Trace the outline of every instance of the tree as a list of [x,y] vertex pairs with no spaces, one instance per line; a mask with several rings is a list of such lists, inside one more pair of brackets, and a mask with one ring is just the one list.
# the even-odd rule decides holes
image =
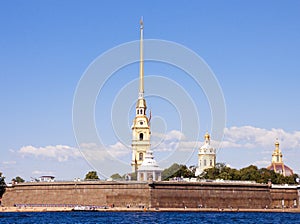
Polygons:
[[5,192],[6,188],[6,184],[4,179],[6,178],[4,176],[3,178],[1,171],[0,174],[0,199]]
[[268,183],[269,179],[274,184],[296,184],[296,180],[298,177],[297,173],[291,176],[283,176],[282,174],[276,173],[272,170],[269,170],[265,168],[258,169],[257,166],[251,165],[247,167],[243,168],[239,170],[228,167],[223,163],[218,163],[215,167],[204,170],[204,175],[200,178],[216,180],[214,179],[233,180],[254,181],[258,183]]
[[170,178],[175,172],[179,170],[180,166],[179,164],[175,163],[173,164],[168,168],[164,169],[162,172],[162,180],[166,180]]
[[112,175],[111,174],[111,178],[114,180],[121,180],[122,178],[122,176],[120,174],[116,173]]
[[162,171],[162,180],[166,180],[170,178],[177,177],[181,177],[188,178],[195,177],[195,170],[196,170],[192,165],[189,169],[186,165],[180,165],[176,163],[175,163],[168,168]]
[[99,180],[99,178],[96,171],[90,171],[86,174],[85,179],[86,180]]
[[188,169],[186,165],[180,165],[179,169],[171,176],[173,177],[177,177],[190,178],[195,176],[193,172],[189,169]]
[[19,176],[17,176],[17,177],[12,179],[12,181],[17,183],[21,183],[25,182],[25,180]]
[[240,172],[241,180],[251,181],[255,181],[257,182],[260,178],[260,174],[258,170],[257,166],[251,165],[245,168],[240,169]]

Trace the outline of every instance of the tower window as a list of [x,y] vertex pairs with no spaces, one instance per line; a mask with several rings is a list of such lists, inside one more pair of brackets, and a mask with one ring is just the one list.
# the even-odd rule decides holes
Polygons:
[[143,114],[143,110],[141,108],[140,110],[140,114]]
[[139,160],[143,160],[143,153],[139,153]]
[[137,110],[137,114],[139,114],[139,110]]
[[143,140],[143,133],[140,133],[139,136],[139,140]]

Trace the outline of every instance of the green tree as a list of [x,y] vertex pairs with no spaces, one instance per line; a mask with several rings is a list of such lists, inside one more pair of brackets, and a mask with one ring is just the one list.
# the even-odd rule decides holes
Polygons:
[[186,165],[180,165],[179,169],[171,176],[174,177],[178,177],[189,178],[194,177],[194,173],[189,169],[188,169]]
[[[212,179],[210,180],[219,179],[223,179],[219,177],[221,176],[226,177],[228,176],[227,171],[228,173],[228,167],[223,163],[218,163],[214,166],[216,167],[205,169],[204,171],[204,175],[202,175],[202,179]],[[224,173],[224,174],[221,173],[225,172]]]
[[17,183],[21,183],[25,182],[25,180],[19,176],[17,176],[17,177],[12,179],[12,181],[16,182]]
[[258,181],[260,178],[260,174],[258,170],[257,166],[251,165],[250,166],[240,169],[240,174],[241,180],[252,181]]
[[6,178],[4,176],[3,178],[1,171],[0,173],[0,197],[2,197],[2,196],[5,192],[6,188],[6,184],[4,179]]
[[164,169],[162,172],[162,180],[167,180],[172,177],[173,177],[173,174],[177,172],[179,170],[180,166],[179,164],[175,163],[173,164],[168,168]]
[[210,180],[218,179],[219,173],[220,175],[220,170],[216,167],[212,167],[214,168],[209,168],[204,170],[204,176],[203,174],[202,179],[212,179]]
[[90,171],[86,174],[85,179],[86,180],[99,180],[99,178],[96,171]]
[[283,176],[282,174],[276,173],[274,171],[264,168],[258,169],[257,166],[251,165],[247,167],[243,168],[239,170],[230,168],[228,167],[223,163],[218,163],[215,167],[204,170],[204,175],[200,178],[216,180],[215,179],[231,180],[235,180],[254,181],[258,183],[268,183],[269,179],[274,184],[296,184],[296,180],[298,177],[297,173],[291,176]]
[[171,178],[176,177],[190,178],[195,177],[196,166],[190,166],[189,168],[185,165],[180,165],[176,163],[175,163],[170,166],[170,167],[163,170],[162,173],[162,180],[167,180]]
[[114,180],[121,180],[122,178],[122,176],[120,174],[116,173],[112,175],[111,174],[111,178]]
[[261,183],[268,183],[269,180],[274,181],[275,181],[278,175],[279,174],[277,174],[273,171],[269,170],[265,168],[262,168],[258,170],[260,174],[260,178],[257,180],[256,181],[256,182]]
[[232,167],[229,172],[230,174],[231,179],[229,180],[240,180],[241,178],[240,171],[236,169],[232,169]]

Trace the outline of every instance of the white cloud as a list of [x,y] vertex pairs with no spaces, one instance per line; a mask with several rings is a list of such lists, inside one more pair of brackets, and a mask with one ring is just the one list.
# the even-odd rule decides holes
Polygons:
[[[214,136],[211,136],[211,144],[215,147],[220,145],[221,149],[234,149],[238,150],[263,149],[259,151],[261,155],[265,153],[271,154],[274,148],[274,143],[277,137],[279,139],[281,148],[291,150],[291,153],[300,147],[300,131],[288,132],[282,129],[266,129],[249,126],[234,127],[225,128],[224,133],[224,141],[220,144],[214,140]],[[131,146],[125,145],[120,142],[111,145],[105,146],[98,145],[94,143],[84,143],[80,145],[79,149],[69,146],[63,145],[47,146],[43,147],[25,146],[16,151],[23,156],[35,156],[36,158],[47,159],[54,159],[61,162],[82,157],[82,154],[89,161],[103,161],[107,159],[121,158],[123,159],[131,155]],[[151,140],[151,146],[154,152],[162,153],[164,155],[174,152],[192,152],[203,144],[203,142],[192,140],[187,140],[183,133],[177,130],[173,130],[164,134],[160,133],[152,133]],[[257,161],[257,165],[264,163],[261,161]],[[5,164],[11,163],[14,161],[6,161]]]
[[17,152],[23,156],[27,156],[29,155],[34,156],[38,158],[46,158],[55,159],[59,161],[59,162],[63,162],[68,160],[71,158],[78,158],[82,157],[80,151],[76,148],[64,145],[60,145],[40,147],[36,147],[29,145],[31,146],[25,146],[18,150]]
[[54,175],[54,172],[52,171],[46,171],[36,170],[31,173],[34,175]]
[[225,133],[224,140],[222,143],[222,148],[243,148],[247,149],[254,148],[273,148],[276,137],[280,141],[281,147],[292,149],[300,148],[300,131],[288,132],[282,129],[271,129],[271,130],[249,126],[242,126],[240,127],[234,127],[226,128],[224,132]]
[[98,145],[95,143],[83,143],[80,145],[80,149],[87,160],[97,160],[102,161],[108,158],[118,158],[123,156],[128,155],[132,152],[130,147],[125,145],[120,142],[116,143],[108,146]]
[[260,161],[255,161],[254,164],[255,165],[259,167],[266,167],[271,164],[271,161],[269,160],[258,160]]
[[[299,148],[300,149],[300,131],[289,132],[282,129],[267,129],[250,126],[244,126],[238,127],[234,126],[224,129],[224,138],[222,142],[218,142],[213,140],[215,139],[211,135],[211,143],[213,147],[223,149],[251,150],[253,149],[258,150],[260,154],[271,155],[274,148],[274,144],[277,138],[280,142],[280,148],[284,150],[286,155],[288,150],[293,151]],[[205,143],[202,141],[194,142],[196,141],[188,141],[184,134],[179,131],[173,130],[169,132],[164,134],[158,133],[153,133],[152,136],[153,136],[151,144],[155,152],[169,153],[177,151],[178,152],[191,152],[196,149],[196,150]],[[265,161],[263,162],[258,160],[257,165],[265,165],[270,162]]]
[[193,149],[197,143],[191,141],[187,141],[185,135],[181,132],[177,130],[171,130],[170,132],[164,133],[158,133],[153,132],[151,138],[152,138],[151,145],[152,149],[153,149],[157,152],[166,152],[173,151],[179,149],[184,151],[188,148]]
[[12,165],[16,164],[16,161],[3,161],[2,164],[5,165]]

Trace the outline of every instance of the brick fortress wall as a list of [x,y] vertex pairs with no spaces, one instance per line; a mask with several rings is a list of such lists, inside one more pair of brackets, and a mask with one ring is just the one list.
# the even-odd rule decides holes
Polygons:
[[174,183],[162,182],[154,185],[154,189],[151,193],[151,203],[152,207],[161,207],[165,208],[169,207],[184,208],[182,207],[193,208],[201,207],[208,208],[265,208],[266,206],[270,207],[271,202],[268,185],[258,184],[216,183],[202,182],[204,183],[180,183],[182,182]]
[[137,207],[141,205],[148,206],[147,202],[149,201],[149,188],[147,183],[125,182],[127,183],[117,182],[92,181],[90,182],[63,182],[41,183],[30,183],[18,184],[12,187],[7,188],[2,200],[2,205],[7,206],[13,206],[16,204],[31,204],[54,205],[62,205],[66,204],[70,205],[85,205],[106,206],[110,206],[113,204],[118,207],[125,207],[128,205]]
[[2,206],[13,206],[16,204],[32,204],[55,205],[71,204],[72,205],[84,205],[107,206],[125,207],[129,205],[132,207],[138,207],[142,206],[156,208],[197,208],[201,207],[212,208],[256,208],[254,209],[282,207],[282,202],[287,207],[294,207],[295,203],[298,207],[299,201],[297,188],[290,189],[286,188],[269,188],[267,184],[236,183],[198,182],[157,182],[151,183],[94,181],[96,182],[63,182],[41,183],[25,183],[16,185],[12,187],[8,187],[2,199]]

